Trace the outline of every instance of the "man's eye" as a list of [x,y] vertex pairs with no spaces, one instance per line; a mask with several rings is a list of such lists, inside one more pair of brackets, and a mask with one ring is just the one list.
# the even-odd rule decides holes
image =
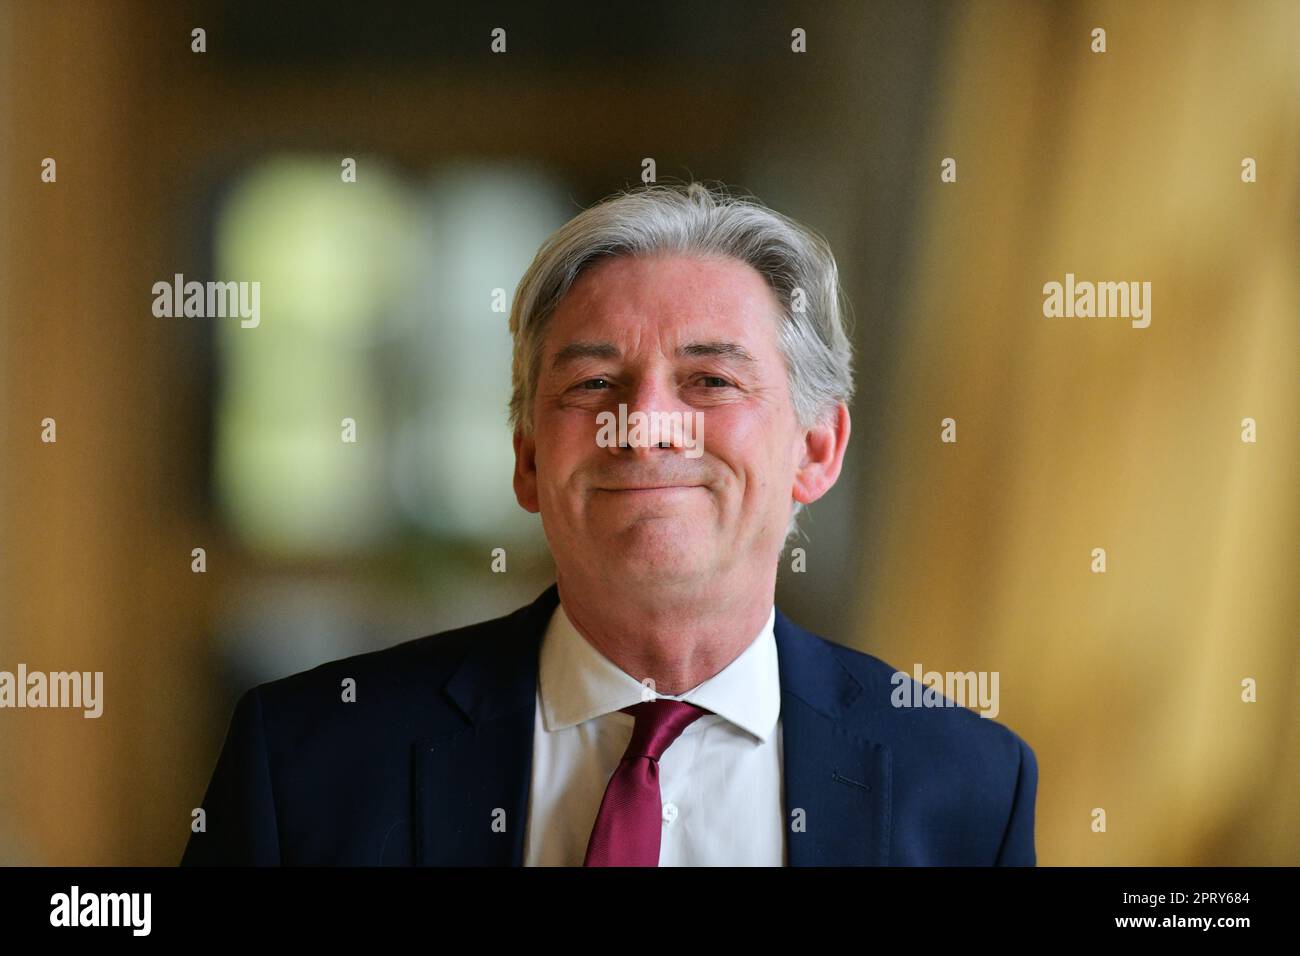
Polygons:
[[597,377],[581,383],[580,387],[586,389],[598,389],[608,384],[606,379]]
[[718,376],[703,376],[702,381],[709,387],[727,387],[731,385],[730,381]]

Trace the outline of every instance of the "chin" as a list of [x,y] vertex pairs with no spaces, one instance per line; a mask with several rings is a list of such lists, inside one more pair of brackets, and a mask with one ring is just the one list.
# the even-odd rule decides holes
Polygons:
[[700,536],[700,523],[681,517],[668,518],[640,519],[623,528],[608,539],[615,544],[607,558],[611,566],[616,566],[635,576],[655,581],[696,577],[709,561],[708,547]]

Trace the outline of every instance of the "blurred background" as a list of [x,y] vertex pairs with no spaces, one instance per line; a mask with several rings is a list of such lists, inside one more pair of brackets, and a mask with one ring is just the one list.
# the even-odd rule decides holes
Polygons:
[[[1039,756],[1037,851],[1041,865],[1300,864],[1300,548],[1300,376],[1300,6],[1292,2],[1207,3],[413,4],[8,1],[0,19],[0,669],[104,671],[104,716],[90,721],[76,711],[0,710],[0,864],[172,864],[179,860],[239,692],[329,660],[506,613],[531,600],[554,579],[539,520],[518,508],[511,489],[508,315],[492,309],[494,288],[509,296],[543,238],[587,205],[638,180],[648,156],[662,178],[719,180],[824,233],[836,251],[852,307],[859,382],[848,461],[837,488],[804,514],[807,573],[781,572],[777,603],[805,627],[906,669],[999,671],[1000,715]],[[1043,284],[1081,279],[1152,282],[1152,321],[1043,318]],[[261,281],[260,327],[225,319],[154,317],[152,285],[194,279]],[[957,420],[957,444],[939,442],[945,417]],[[357,442],[339,441],[343,418],[357,420]],[[507,29],[507,53],[488,48],[496,26]],[[496,547],[507,548],[508,573],[491,573]],[[341,183],[342,159],[356,159],[356,184]],[[944,158],[957,160],[957,182],[940,182]],[[40,441],[44,418],[57,421],[57,443]],[[806,30],[807,53],[791,52],[793,29]],[[1097,547],[1107,549],[1107,573],[1090,570]],[[1257,421],[1258,441],[1241,441],[1245,417]],[[1095,27],[1106,29],[1106,53],[1091,52]],[[1258,702],[1241,702],[1245,679],[1257,681]],[[57,182],[42,182],[44,158],[56,159]]]

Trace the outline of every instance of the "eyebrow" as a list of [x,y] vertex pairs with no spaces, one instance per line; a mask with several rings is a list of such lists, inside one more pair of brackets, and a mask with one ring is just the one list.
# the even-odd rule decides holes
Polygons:
[[[586,358],[609,359],[619,358],[621,352],[613,343],[603,342],[574,342],[566,345],[558,350],[551,363],[551,368],[555,369],[564,364]],[[754,358],[742,345],[726,342],[699,342],[680,346],[675,353],[680,357],[721,357],[732,358],[751,364],[755,362]]]

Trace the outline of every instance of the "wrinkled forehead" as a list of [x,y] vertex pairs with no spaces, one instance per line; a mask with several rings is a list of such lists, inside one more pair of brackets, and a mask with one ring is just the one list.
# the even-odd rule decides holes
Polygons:
[[[681,350],[710,344],[733,345],[732,355],[759,360],[774,355],[781,307],[765,278],[756,269],[736,259],[673,256],[615,257],[602,260],[582,273],[559,303],[548,324],[544,351],[547,364],[574,354],[576,346],[607,342],[623,354],[652,348],[666,353],[698,356],[706,353],[699,348],[687,353]],[[587,355],[599,357],[593,350],[587,348]]]

